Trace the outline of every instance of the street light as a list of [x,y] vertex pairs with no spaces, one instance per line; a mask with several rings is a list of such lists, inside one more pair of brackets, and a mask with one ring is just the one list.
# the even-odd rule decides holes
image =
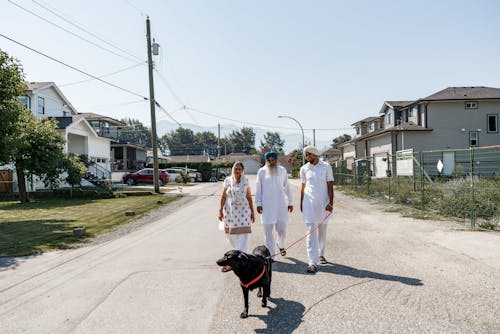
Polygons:
[[[302,134],[302,150],[305,146],[304,136],[304,132],[303,128],[299,122],[299,121],[292,117],[288,116],[279,115],[278,118],[287,118],[291,119],[296,122],[299,126]],[[305,163],[305,159],[303,151],[302,153],[302,165],[306,164]]]

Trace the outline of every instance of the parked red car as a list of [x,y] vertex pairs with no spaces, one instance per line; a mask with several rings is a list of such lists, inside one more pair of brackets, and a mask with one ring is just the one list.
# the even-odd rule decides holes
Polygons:
[[[140,170],[133,173],[126,174],[123,178],[123,182],[129,185],[133,185],[139,183],[153,183],[153,168],[145,168]],[[169,174],[162,170],[159,170],[159,184],[163,186],[168,182],[169,178]]]

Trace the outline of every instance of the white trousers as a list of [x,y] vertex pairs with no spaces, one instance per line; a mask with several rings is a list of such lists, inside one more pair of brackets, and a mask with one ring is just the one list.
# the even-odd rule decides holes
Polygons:
[[[306,239],[308,262],[309,265],[318,265],[319,259],[320,256],[324,256],[325,253],[327,228],[328,224],[321,224],[316,230],[308,235]],[[307,231],[308,233],[317,227],[317,224],[306,224]]]
[[230,234],[226,233],[226,238],[227,240],[230,244],[232,248],[243,252],[248,253],[248,249],[249,239],[250,233],[238,234]]
[[[265,240],[266,246],[269,250],[271,255],[276,254],[276,244],[274,236],[274,228],[276,229],[277,239],[278,248],[285,248],[286,228],[287,222],[278,222],[275,224],[263,224],[264,228],[265,236]],[[271,257],[274,259],[276,256]],[[279,249],[278,252],[279,254]]]

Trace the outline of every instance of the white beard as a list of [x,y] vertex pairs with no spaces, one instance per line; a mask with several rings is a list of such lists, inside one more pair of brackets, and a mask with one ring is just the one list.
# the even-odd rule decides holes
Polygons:
[[277,165],[273,166],[266,165],[266,170],[269,176],[271,177],[275,177],[278,173],[278,167]]

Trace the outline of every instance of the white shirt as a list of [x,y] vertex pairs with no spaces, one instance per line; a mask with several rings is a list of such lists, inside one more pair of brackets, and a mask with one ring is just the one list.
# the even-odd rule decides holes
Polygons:
[[256,206],[262,206],[262,224],[276,224],[278,221],[288,223],[288,206],[292,204],[292,194],[289,184],[287,171],[283,166],[276,165],[276,175],[270,175],[267,166],[260,168],[257,174],[256,191]]
[[302,204],[302,211],[303,219],[306,224],[311,223],[318,224],[326,214],[325,208],[329,204],[329,200],[327,182],[334,180],[331,165],[320,160],[316,165],[309,163],[303,165],[300,169],[300,174],[301,182],[305,184],[303,201]]

